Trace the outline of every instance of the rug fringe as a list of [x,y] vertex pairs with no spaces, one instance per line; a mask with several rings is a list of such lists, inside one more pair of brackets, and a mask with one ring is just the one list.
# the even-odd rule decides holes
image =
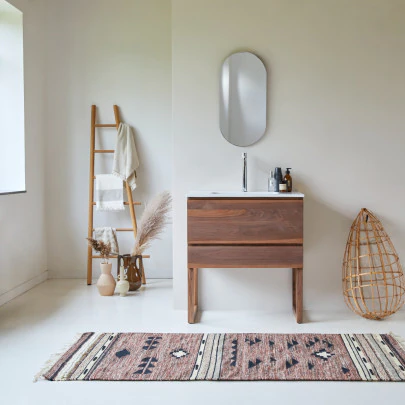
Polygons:
[[405,339],[400,336],[395,334],[392,332],[390,332],[389,335],[395,339],[399,344],[402,348],[404,351],[405,349]]
[[66,343],[60,351],[51,355],[50,357],[43,366],[40,370],[35,376],[33,382],[43,381],[47,379],[44,376],[53,366],[68,349],[78,341],[83,334],[84,333],[76,333],[72,339],[67,343]]

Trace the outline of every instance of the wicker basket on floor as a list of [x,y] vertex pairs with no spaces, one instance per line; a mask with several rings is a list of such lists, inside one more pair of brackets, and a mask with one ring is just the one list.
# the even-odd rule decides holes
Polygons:
[[363,207],[351,227],[346,247],[343,264],[343,294],[348,307],[363,317],[376,320],[382,319],[398,311],[404,303],[405,291],[405,282],[401,265],[398,256],[390,239],[377,217],[367,209]]

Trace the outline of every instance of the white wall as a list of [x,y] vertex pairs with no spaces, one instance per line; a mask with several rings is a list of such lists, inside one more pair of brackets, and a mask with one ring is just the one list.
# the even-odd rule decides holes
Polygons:
[[[344,309],[341,288],[341,265],[349,226],[361,207],[368,207],[381,218],[401,257],[405,257],[405,189],[401,183],[404,176],[405,122],[403,116],[405,105],[405,27],[403,20],[405,5],[403,1],[353,0],[289,0],[172,0],[174,183],[174,283],[176,308],[186,308],[186,191],[193,189],[217,190],[230,189],[239,190],[241,186],[241,150],[248,152],[249,190],[265,190],[269,167],[293,167],[292,175],[295,186],[305,193],[304,308]],[[269,126],[263,139],[253,146],[241,149],[226,142],[220,134],[218,117],[219,74],[222,62],[228,54],[241,50],[251,50],[263,58],[269,73]],[[207,269],[202,271],[201,298],[203,308],[233,308],[279,310],[291,310],[291,275],[283,270],[219,270]]]
[[22,12],[4,0],[0,0],[0,36],[1,40],[0,53],[0,109],[3,113],[0,122],[0,143],[2,147],[0,162],[0,191],[25,191],[25,165],[24,142],[24,76],[23,53],[23,19]]
[[9,2],[24,13],[24,46],[25,82],[25,123],[26,169],[26,194],[0,195],[0,303],[12,298],[16,293],[20,293],[33,284],[46,278],[46,246],[45,223],[44,178],[44,150],[45,146],[44,133],[44,59],[43,2],[38,0],[13,0]]
[[[173,164],[174,220],[174,264],[175,308],[186,308],[186,214],[185,193],[191,189],[239,189],[241,185],[241,150],[249,152],[249,190],[265,189],[268,169],[275,166],[292,166],[295,186],[306,193],[305,212],[305,308],[344,309],[341,293],[341,260],[350,223],[363,205],[372,209],[383,221],[400,255],[404,258],[405,216],[405,190],[401,185],[405,122],[402,118],[405,98],[405,28],[402,22],[405,6],[402,1],[344,0],[337,2],[326,0],[291,1],[273,0],[173,0],[171,12],[169,1],[46,1],[46,11],[41,0],[12,0],[24,13],[27,195],[0,196],[0,233],[2,241],[0,259],[0,294],[4,294],[29,281],[43,276],[46,269],[45,210],[47,218],[48,266],[55,277],[85,277],[87,216],[90,104],[100,105],[101,121],[112,121],[112,103],[120,105],[124,120],[134,126],[142,165],[134,198],[144,201],[170,185]],[[263,58],[269,72],[269,126],[265,137],[256,145],[241,149],[226,143],[219,130],[218,106],[220,64],[228,54],[249,49]],[[202,271],[201,296],[203,308],[231,308],[285,310],[290,308],[290,274],[282,270],[207,270]],[[162,241],[155,244],[146,268],[150,276],[170,275],[171,232],[169,228]],[[173,62],[173,161],[171,157],[171,58]],[[100,214],[98,225],[109,225],[109,217]],[[127,217],[111,221],[118,226],[130,223]],[[115,135],[104,133],[102,148]],[[108,170],[110,163],[106,162],[97,169]],[[43,90],[45,71],[46,75],[46,95]],[[44,19],[47,34],[45,46]]]
[[[133,192],[134,199],[145,203],[158,193],[171,187],[171,6],[169,0],[69,1],[47,1],[47,88],[48,103],[47,114],[47,149],[46,192],[48,228],[48,265],[51,277],[86,277],[87,248],[85,239],[87,235],[90,125],[90,108],[92,104],[99,105],[99,122],[114,123],[112,104],[120,105],[123,120],[133,126],[141,165],[138,171],[138,188]],[[172,246],[171,227],[169,227],[160,241],[156,241],[149,252],[152,257],[145,262],[147,277],[172,277]],[[131,223],[128,208],[125,214],[95,213],[96,226],[129,227]],[[115,146],[115,130],[98,131],[99,147],[109,149]],[[97,155],[96,173],[111,173],[112,157]],[[120,251],[129,253],[133,243],[133,235],[128,232],[119,234]],[[96,278],[99,273],[97,261],[93,263],[93,273]],[[144,208],[136,207],[138,218]]]

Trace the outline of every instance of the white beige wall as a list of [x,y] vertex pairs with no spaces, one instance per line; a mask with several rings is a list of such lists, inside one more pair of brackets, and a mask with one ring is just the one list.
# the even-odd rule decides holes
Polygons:
[[[84,277],[86,250],[89,128],[90,104],[99,104],[101,121],[112,121],[111,105],[116,102],[122,109],[123,119],[134,126],[142,163],[135,198],[145,201],[158,192],[171,186],[171,169],[173,165],[174,219],[174,280],[176,308],[186,308],[186,218],[185,193],[191,189],[239,189],[241,182],[241,151],[247,151],[249,158],[249,189],[265,189],[268,168],[276,166],[292,166],[295,185],[305,193],[305,308],[343,309],[340,286],[341,260],[350,223],[360,208],[365,206],[375,211],[390,233],[400,255],[404,258],[405,218],[405,189],[401,186],[405,123],[403,117],[405,94],[405,28],[402,22],[405,4],[401,1],[267,0],[173,0],[171,13],[169,1],[46,1],[46,11],[41,0],[12,0],[24,13],[27,194],[0,197],[1,248],[0,263],[0,293],[4,297],[20,285],[46,275],[45,210],[47,222],[48,267],[55,277]],[[218,116],[219,74],[222,60],[231,52],[249,49],[262,57],[269,71],[269,127],[263,140],[251,147],[241,149],[228,144],[220,134]],[[283,270],[204,270],[201,285],[202,307],[207,308],[232,308],[282,310],[290,307],[290,275]],[[156,243],[147,266],[153,276],[170,276],[171,229],[167,230],[163,241]],[[171,141],[171,58],[173,62],[173,145]],[[109,217],[99,216],[99,225],[109,225]],[[103,133],[103,147],[107,147],[111,135]],[[108,170],[110,164],[107,160],[97,169]],[[112,218],[118,226],[125,222],[119,218]],[[174,149],[173,162],[170,156],[172,145]]]
[[[275,166],[291,167],[295,186],[305,193],[305,267],[304,271],[305,309],[344,309],[341,291],[341,264],[349,226],[361,207],[368,207],[382,219],[400,255],[405,258],[405,189],[401,183],[404,176],[405,126],[405,26],[403,22],[405,2],[393,0],[305,0],[172,0],[174,193],[174,283],[176,308],[186,308],[186,191],[193,189],[216,190],[230,189],[239,190],[241,186],[241,151],[248,152],[249,190],[265,190],[268,169]],[[218,117],[219,73],[222,62],[231,52],[249,50],[263,58],[269,72],[269,125],[265,137],[254,146],[241,149],[228,144],[220,134]],[[271,311],[290,310],[290,273],[283,270],[207,270],[202,270],[201,297],[203,308],[224,308],[265,309]]]
[[45,142],[44,131],[44,106],[45,102],[44,87],[44,57],[43,2],[39,0],[10,0],[11,4],[20,9],[24,15],[24,46],[25,112],[26,185],[27,192],[23,194],[7,195],[0,195],[0,304],[12,298],[23,291],[46,278],[46,249],[44,181]]
[[[138,171],[138,186],[133,194],[135,200],[146,202],[159,192],[171,188],[171,5],[169,0],[121,0],[113,1],[53,0],[47,2],[47,89],[48,102],[47,115],[47,152],[46,189],[48,242],[48,265],[51,277],[85,277],[87,248],[85,239],[87,232],[90,124],[90,108],[92,104],[98,105],[100,122],[109,123],[114,122],[112,106],[116,103],[120,107],[123,120],[133,126],[141,165]],[[151,257],[145,264],[148,277],[172,277],[172,248],[171,227],[169,227],[160,241],[156,241],[150,251]],[[126,214],[95,213],[96,226],[130,227],[130,219],[128,208]],[[99,148],[114,148],[115,130],[98,131]],[[112,157],[97,155],[96,170],[99,174],[111,172]],[[121,252],[130,252],[134,236],[128,232],[119,234]],[[143,208],[136,207],[138,218]]]

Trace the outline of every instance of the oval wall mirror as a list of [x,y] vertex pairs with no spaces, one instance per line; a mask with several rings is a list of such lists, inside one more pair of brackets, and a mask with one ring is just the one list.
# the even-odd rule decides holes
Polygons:
[[267,119],[267,74],[266,69],[262,61],[255,55],[249,52],[239,52],[231,55],[223,62],[220,81],[220,127],[222,134],[227,141],[237,146],[248,146],[253,144],[259,140],[265,134]]

